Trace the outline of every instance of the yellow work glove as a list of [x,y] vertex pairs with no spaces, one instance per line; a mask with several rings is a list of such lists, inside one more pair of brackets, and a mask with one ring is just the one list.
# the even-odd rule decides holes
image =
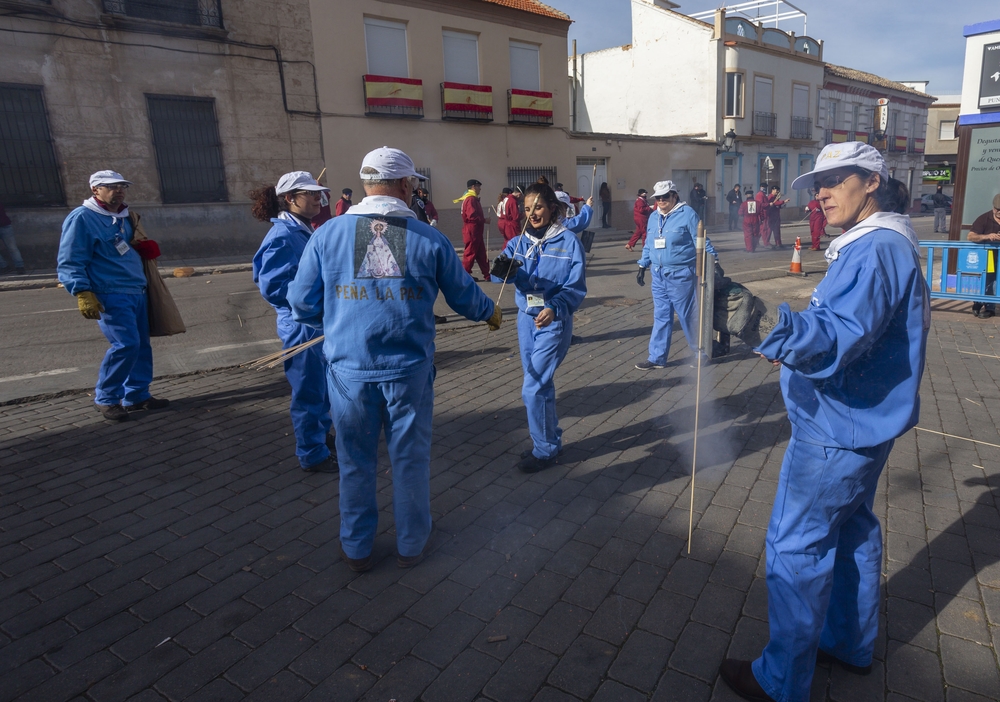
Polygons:
[[496,304],[492,316],[487,321],[490,331],[496,331],[500,328],[502,320],[502,312],[498,304]]
[[94,293],[90,291],[84,291],[77,294],[78,306],[81,313],[86,319],[100,319],[100,313],[105,310]]

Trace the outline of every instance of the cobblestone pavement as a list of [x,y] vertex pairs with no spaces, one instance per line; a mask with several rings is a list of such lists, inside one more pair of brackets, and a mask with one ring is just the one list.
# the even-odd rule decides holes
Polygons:
[[[716,673],[723,656],[754,657],[767,639],[764,535],[789,430],[775,372],[737,343],[732,355],[704,369],[693,549],[686,553],[695,378],[678,330],[667,370],[643,374],[631,366],[644,357],[652,311],[647,291],[597,285],[576,318],[577,343],[557,374],[558,404],[566,446],[560,465],[528,477],[512,469],[528,441],[513,323],[485,339],[485,327],[451,322],[439,332],[432,473],[433,553],[412,571],[396,568],[388,465],[383,452],[379,481],[381,517],[374,570],[357,576],[338,560],[337,478],[297,470],[282,374],[223,370],[157,381],[153,391],[172,400],[171,408],[118,426],[105,423],[82,393],[0,409],[0,700],[270,700],[496,700],[734,700]],[[818,667],[813,700],[974,702],[1000,698],[996,652],[1000,627],[1000,449],[916,430],[898,440],[876,498],[886,537],[885,600],[874,670],[867,678]],[[951,303],[935,313],[923,386],[922,427],[1000,445],[1000,346],[996,325],[976,320]],[[594,282],[613,270],[594,265]]]

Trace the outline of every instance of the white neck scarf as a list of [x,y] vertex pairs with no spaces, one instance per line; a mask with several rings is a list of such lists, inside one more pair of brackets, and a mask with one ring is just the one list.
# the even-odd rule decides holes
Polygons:
[[890,212],[877,212],[857,224],[851,229],[837,237],[829,246],[824,255],[829,262],[835,261],[839,256],[840,250],[867,234],[878,229],[885,229],[893,231],[905,237],[919,254],[919,246],[918,239],[908,216]]
[[539,238],[531,234],[526,227],[522,235],[529,241],[530,245],[525,254],[525,258],[532,256],[537,257],[540,252],[541,245],[559,235],[563,232],[568,231],[564,225],[560,222],[552,222],[549,226],[543,236]]
[[304,230],[309,234],[312,234],[312,229],[308,226],[300,219],[290,212],[286,211],[282,211],[278,213],[277,219],[290,223]]
[[392,196],[378,195],[371,195],[365,197],[357,204],[349,208],[346,214],[361,215],[376,215],[390,217],[416,218],[415,214],[406,203]]
[[127,205],[121,212],[116,213],[109,210],[105,209],[98,203],[94,197],[92,197],[83,201],[82,206],[100,215],[110,217],[113,219],[113,224],[117,224],[117,219],[126,219],[130,216]]

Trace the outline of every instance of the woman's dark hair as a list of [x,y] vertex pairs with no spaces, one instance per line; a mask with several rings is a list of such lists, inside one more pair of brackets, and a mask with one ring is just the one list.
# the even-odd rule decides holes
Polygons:
[[[908,189],[904,183],[891,177],[885,179],[880,176],[879,186],[873,194],[880,211],[885,212],[906,213],[910,206]],[[852,168],[862,179],[867,179],[873,172],[860,168]]]
[[542,184],[547,185],[550,183],[545,175],[540,175],[536,181],[536,184]]
[[249,192],[249,196],[252,200],[251,211],[255,219],[263,222],[267,222],[274,218],[282,211],[288,211],[288,207],[287,203],[283,197],[279,198],[276,193],[274,185],[269,186],[262,186]]
[[530,196],[535,195],[553,212],[554,221],[561,220],[566,214],[565,204],[558,200],[553,189],[548,184],[536,183],[531,185],[525,190],[524,197],[524,202],[527,203]]

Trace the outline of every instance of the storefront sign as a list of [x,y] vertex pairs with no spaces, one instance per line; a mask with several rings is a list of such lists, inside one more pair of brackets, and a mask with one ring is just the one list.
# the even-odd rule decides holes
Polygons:
[[983,64],[978,105],[979,109],[1000,107],[1000,42],[984,46],[983,57]]
[[941,167],[923,169],[922,178],[925,181],[938,181],[948,183],[950,183],[952,179],[952,166]]

